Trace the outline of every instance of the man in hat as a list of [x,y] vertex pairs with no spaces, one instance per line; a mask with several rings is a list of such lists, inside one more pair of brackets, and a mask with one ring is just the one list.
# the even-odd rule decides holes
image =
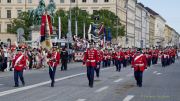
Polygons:
[[61,67],[61,71],[65,70],[66,72],[67,68],[68,57],[68,53],[65,46],[62,50],[60,55],[61,59],[62,66]]
[[132,68],[134,68],[134,75],[135,79],[137,82],[137,86],[142,87],[142,84],[143,72],[147,67],[146,55],[145,57],[144,53],[143,55],[141,49],[138,49],[137,53],[133,56],[132,63]]
[[59,63],[60,57],[60,53],[56,51],[58,50],[56,49],[55,45],[52,49],[51,55],[50,53],[47,57],[48,58],[49,58],[48,64],[49,66],[49,74],[51,81],[51,87],[54,87],[55,80],[55,76],[56,68]]
[[95,50],[93,45],[92,41],[89,45],[89,47],[86,51],[84,55],[83,64],[87,63],[86,64],[87,68],[87,77],[89,81],[89,87],[93,88],[91,87],[93,87],[94,77],[94,70],[97,66],[98,56],[96,48]]
[[24,55],[25,54],[23,54],[21,49],[17,49],[17,53],[12,61],[12,65],[14,69],[14,78],[15,86],[13,87],[19,87],[19,84],[18,79],[19,77],[21,81],[23,86],[25,85],[25,83],[23,75],[23,71],[26,65],[26,59]]
[[121,70],[121,63],[122,65],[125,57],[123,50],[122,52],[122,48],[120,48],[120,49],[117,53],[116,51],[117,62],[116,67],[116,71],[120,72]]
[[97,65],[95,69],[97,79],[98,77],[99,79],[100,68],[101,68],[102,54],[103,54],[99,47],[98,46],[97,53]]
[[107,67],[108,65],[108,50],[106,48],[103,53],[103,67]]

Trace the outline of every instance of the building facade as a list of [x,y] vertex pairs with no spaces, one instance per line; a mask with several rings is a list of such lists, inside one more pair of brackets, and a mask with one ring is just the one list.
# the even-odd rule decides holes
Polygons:
[[141,39],[142,25],[142,6],[140,4],[136,4],[136,11],[135,24],[135,47],[141,47],[141,43],[140,45]]
[[149,28],[149,46],[152,47],[154,46],[154,41],[155,27],[155,19],[154,15],[150,14]]
[[126,23],[127,23],[126,27],[127,25],[126,32],[126,45],[125,43],[126,47],[131,47],[135,46],[135,16],[136,12],[135,9],[136,11],[136,6],[137,0],[128,0],[128,3],[126,7],[127,11],[127,19],[126,17],[127,21]]
[[166,20],[161,16],[157,13],[151,9],[147,7],[146,8],[146,9],[149,13],[155,17],[155,21],[154,36],[154,46],[163,46],[164,40],[165,42],[164,36],[164,32]]
[[164,42],[164,46],[170,46],[172,41],[172,28],[168,25],[166,23],[164,33],[164,37],[165,41]]
[[150,20],[148,19],[150,19],[150,15],[146,9],[145,8],[143,4],[139,3],[137,3],[136,6],[136,12],[135,27],[135,41],[136,45],[134,46],[144,48],[149,47],[149,24]]
[[149,17],[150,19],[148,11],[146,10],[143,4],[140,4],[142,8],[141,11],[141,20],[142,18],[141,22],[142,20],[141,29],[142,27],[141,34],[141,38],[140,45],[141,43],[141,48],[144,48],[149,47]]

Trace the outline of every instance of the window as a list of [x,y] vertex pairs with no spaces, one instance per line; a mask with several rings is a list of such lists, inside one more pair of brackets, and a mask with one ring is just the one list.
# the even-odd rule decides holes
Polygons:
[[7,3],[11,3],[11,0],[7,0]]
[[99,1],[97,0],[93,0],[94,3],[97,3]]
[[11,24],[7,24],[7,33],[9,28],[10,30],[11,28]]
[[96,14],[97,12],[97,10],[93,10],[93,14]]
[[82,0],[82,2],[86,2],[86,0]]
[[21,10],[17,10],[17,17],[19,17],[21,12],[23,11]]
[[32,3],[32,0],[28,0],[28,3]]
[[11,18],[11,10],[7,10],[7,18]]
[[109,2],[109,0],[104,0],[104,2]]
[[18,3],[22,3],[22,0],[17,0]]
[[72,3],[75,3],[75,0],[71,0]]
[[86,12],[86,10],[82,10],[82,12]]
[[64,0],[60,0],[60,3],[64,3]]

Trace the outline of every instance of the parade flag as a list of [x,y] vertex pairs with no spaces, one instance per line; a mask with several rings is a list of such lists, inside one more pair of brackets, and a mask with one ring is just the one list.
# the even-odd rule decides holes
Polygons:
[[95,36],[96,36],[95,29],[96,31],[96,26],[94,25],[92,25],[92,28],[91,33]]
[[103,34],[104,26],[102,23],[99,28],[98,34],[99,36],[102,32]]
[[111,41],[112,39],[111,30],[109,26],[108,31],[107,41]]
[[45,14],[46,15],[42,15],[41,24],[41,31],[40,29],[41,39],[40,38],[41,45],[44,49],[45,48],[49,49],[52,48],[52,44],[50,35],[53,33],[52,28],[51,19],[49,15]]

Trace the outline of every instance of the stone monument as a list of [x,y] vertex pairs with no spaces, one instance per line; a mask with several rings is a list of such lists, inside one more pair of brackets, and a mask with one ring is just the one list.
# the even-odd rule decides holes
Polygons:
[[[30,16],[29,21],[30,19],[33,23],[33,26],[31,26],[31,37],[32,45],[33,47],[37,47],[39,44],[41,36],[40,36],[41,20],[42,15],[46,12],[48,13],[48,14],[51,18],[52,25],[54,22],[54,12],[56,8],[56,6],[54,2],[54,0],[49,0],[49,3],[47,7],[46,6],[44,0],[39,0],[39,4],[37,8],[32,10],[29,12]],[[55,29],[53,26],[53,34],[55,34]]]

